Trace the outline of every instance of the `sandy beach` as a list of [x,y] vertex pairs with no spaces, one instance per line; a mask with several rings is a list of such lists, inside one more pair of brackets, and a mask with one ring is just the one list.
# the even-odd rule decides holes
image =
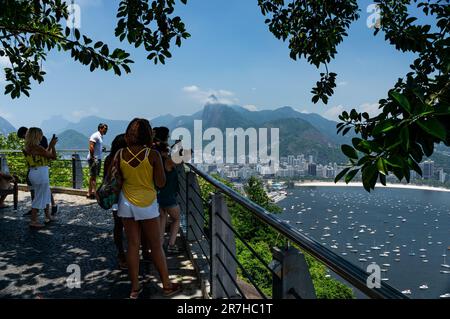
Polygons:
[[[310,182],[295,182],[295,186],[305,187],[306,186],[318,186],[339,187],[363,187],[362,182],[352,182],[348,184],[341,182],[336,183],[332,182],[314,181]],[[393,188],[412,189],[425,190],[445,192],[450,192],[450,189],[433,187],[432,186],[416,185],[410,184],[406,185],[402,184],[390,184],[388,183],[385,187],[381,184],[377,184],[376,188]]]

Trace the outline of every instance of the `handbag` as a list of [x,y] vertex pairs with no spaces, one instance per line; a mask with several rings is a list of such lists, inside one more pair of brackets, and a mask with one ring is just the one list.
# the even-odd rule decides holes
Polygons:
[[121,190],[123,182],[123,178],[120,169],[120,162],[122,150],[120,150],[115,156],[109,172],[105,172],[106,175],[102,183],[98,188],[96,192],[96,197],[98,205],[102,208],[106,210],[111,209],[113,205],[118,203],[119,197]]

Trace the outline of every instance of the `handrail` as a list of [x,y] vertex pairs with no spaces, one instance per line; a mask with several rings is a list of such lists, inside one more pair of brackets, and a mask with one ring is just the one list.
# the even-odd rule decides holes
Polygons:
[[186,163],[187,167],[193,171],[199,176],[236,202],[246,208],[259,219],[273,228],[288,239],[299,246],[300,248],[320,261],[333,271],[369,297],[380,299],[410,299],[398,290],[383,282],[380,283],[380,288],[376,288],[372,289],[367,286],[367,279],[369,274],[362,269],[353,264],[322,245],[314,239],[304,234],[293,227],[285,223],[274,215],[255,203],[251,201],[232,189],[191,164]]

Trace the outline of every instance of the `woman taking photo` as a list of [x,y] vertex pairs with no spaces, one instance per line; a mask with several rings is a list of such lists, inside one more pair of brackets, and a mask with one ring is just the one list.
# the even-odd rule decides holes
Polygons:
[[45,226],[38,222],[38,214],[39,210],[44,209],[45,213],[45,222],[46,224],[54,220],[49,211],[49,206],[51,202],[51,195],[49,181],[49,169],[48,165],[50,161],[56,159],[56,153],[55,146],[57,142],[57,139],[54,134],[47,149],[46,149],[40,145],[43,134],[41,129],[33,127],[28,130],[25,136],[25,145],[24,154],[30,169],[29,171],[28,178],[35,193],[34,198],[32,201],[32,207],[30,227],[33,228],[41,228]]
[[120,194],[118,216],[122,218],[128,242],[127,259],[130,279],[132,284],[130,298],[137,299],[142,290],[139,280],[139,254],[141,229],[151,251],[151,257],[159,273],[163,286],[164,296],[170,296],[182,290],[179,284],[170,282],[165,255],[161,243],[158,205],[156,199],[156,187],[163,187],[166,181],[161,156],[157,151],[151,149],[152,141],[152,129],[148,120],[136,118],[129,123],[125,136],[128,147],[119,151],[119,166],[123,181],[122,190]]

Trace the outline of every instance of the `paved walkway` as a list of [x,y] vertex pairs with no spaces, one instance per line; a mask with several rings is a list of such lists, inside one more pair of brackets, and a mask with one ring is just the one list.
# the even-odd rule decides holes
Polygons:
[[[11,208],[0,210],[0,298],[128,298],[130,288],[127,273],[117,269],[115,248],[112,237],[112,216],[110,212],[102,210],[95,202],[79,196],[55,194],[55,199],[59,207],[58,220],[40,231],[31,231],[28,227],[29,218],[22,215],[30,208],[29,193],[19,192],[19,211],[12,210],[12,196],[5,201]],[[201,298],[200,287],[192,263],[184,253],[177,256],[168,257],[169,272],[172,280],[177,280],[183,284],[183,292],[171,298]],[[162,287],[153,265],[143,263],[141,269],[142,278],[147,280],[142,298],[162,298]],[[67,272],[67,267],[72,264],[79,265],[82,279],[81,288],[68,289],[66,280],[71,273]]]

